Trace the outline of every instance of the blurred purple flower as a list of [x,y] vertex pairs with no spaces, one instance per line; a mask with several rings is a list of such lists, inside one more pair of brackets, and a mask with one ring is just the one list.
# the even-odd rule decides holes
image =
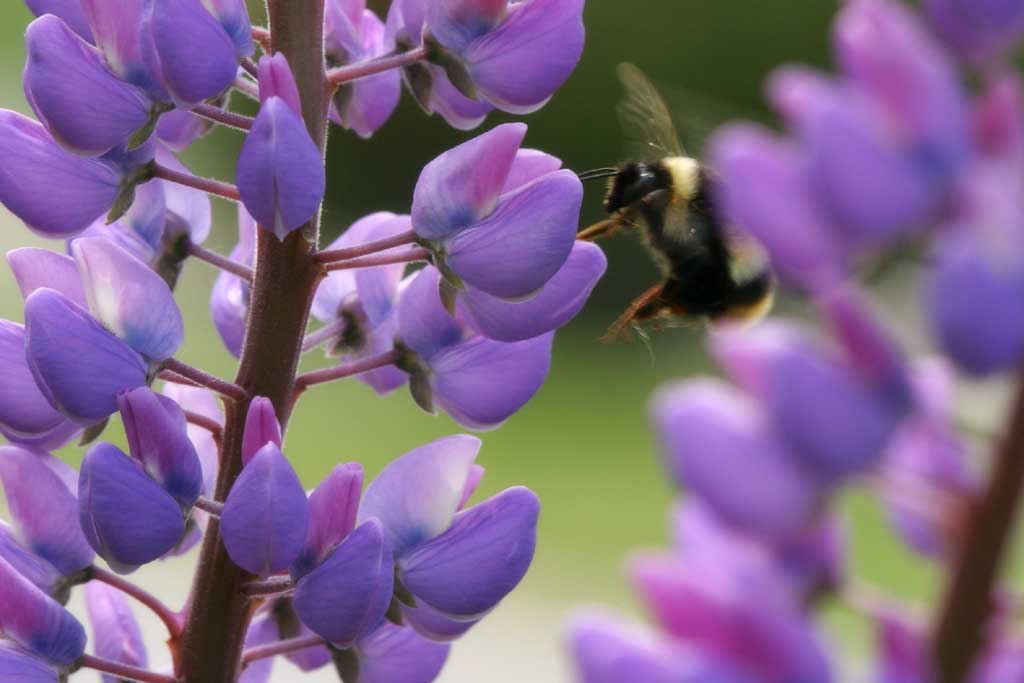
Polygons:
[[[248,316],[250,284],[238,276],[227,271],[223,271],[218,274],[211,293],[210,306],[211,316],[222,341],[229,352],[236,357],[241,356],[245,335],[245,328]],[[238,208],[238,242],[229,255],[232,260],[247,266],[252,266],[255,260],[256,240],[256,222],[241,204]]]
[[[86,643],[86,634],[79,622],[65,609],[22,576],[4,559],[0,557],[0,599],[6,608],[0,614],[0,634],[6,640],[12,641],[29,653],[55,667],[67,667],[83,654]],[[14,658],[5,647],[0,653],[0,662],[7,666]],[[15,668],[15,672],[21,673],[24,669]]]
[[[85,585],[85,600],[88,617],[92,628],[95,654],[107,660],[136,667],[147,668],[147,655],[140,628],[123,593],[105,584],[93,581]],[[103,683],[117,683],[118,678],[109,674],[102,675]]]

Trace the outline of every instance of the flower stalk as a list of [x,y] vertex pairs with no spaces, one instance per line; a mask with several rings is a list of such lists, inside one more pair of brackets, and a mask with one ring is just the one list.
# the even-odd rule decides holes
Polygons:
[[177,638],[181,635],[182,621],[180,616],[157,598],[137,585],[114,573],[96,566],[92,566],[87,574],[89,578],[106,584],[133,598],[151,610],[165,625],[172,640]]
[[167,675],[112,661],[91,655],[85,654],[79,660],[80,667],[89,668],[116,676],[123,679],[145,683],[180,683],[180,679]]
[[330,86],[334,87],[383,72],[417,63],[427,58],[427,50],[423,45],[407,51],[389,56],[365,61],[332,69],[327,72],[327,80]]
[[430,251],[424,248],[415,248],[400,253],[376,255],[329,263],[325,267],[326,272],[363,268],[402,263],[408,263],[427,260],[430,256]]
[[205,103],[201,103],[192,108],[192,113],[224,126],[244,131],[250,130],[254,120],[250,117],[225,110],[221,108]]
[[230,259],[197,244],[193,243],[189,243],[188,248],[188,254],[215,267],[238,276],[244,280],[250,282],[253,280],[253,272],[251,268]]
[[190,187],[236,202],[240,201],[240,196],[237,186],[214,179],[201,177],[168,168],[154,162],[152,168],[153,177],[158,178]]

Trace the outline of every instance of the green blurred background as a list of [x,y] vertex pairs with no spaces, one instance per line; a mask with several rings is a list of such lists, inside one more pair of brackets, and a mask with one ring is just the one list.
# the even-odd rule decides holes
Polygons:
[[[584,314],[558,335],[550,378],[534,400],[499,430],[486,434],[480,462],[488,468],[481,495],[522,483],[537,491],[544,503],[535,565],[520,588],[455,648],[442,681],[555,681],[568,679],[560,645],[565,615],[577,605],[599,603],[642,616],[622,576],[623,561],[633,549],[666,545],[668,507],[674,492],[664,477],[646,419],[649,396],[661,384],[709,370],[698,326],[669,329],[652,335],[649,343],[600,344],[596,339],[634,295],[655,282],[656,274],[637,242],[625,235],[606,243],[610,267]],[[766,116],[760,101],[761,80],[772,67],[788,60],[828,66],[828,30],[835,3],[818,0],[590,0],[586,8],[587,46],[579,69],[545,109],[525,118],[530,127],[527,144],[555,154],[576,171],[615,163],[625,152],[613,107],[621,95],[613,70],[621,60],[637,63],[678,103],[704,103],[679,113],[682,119],[715,120],[728,110]],[[339,462],[361,460],[371,477],[390,459],[432,438],[460,430],[446,418],[423,415],[403,390],[381,400],[362,384],[351,382],[310,391],[296,412],[285,448],[309,487]],[[394,117],[374,139],[365,142],[337,128],[331,132],[324,240],[330,239],[356,218],[374,210],[408,211],[414,182],[424,162],[468,136],[424,115],[406,95]],[[853,495],[843,506],[850,519],[852,565],[868,580],[888,586],[901,595],[920,598],[932,594],[937,576],[891,541],[876,504]],[[213,270],[191,262],[178,292],[189,335],[180,357],[194,364],[229,377],[235,364],[219,343],[206,311]],[[24,57],[22,33],[31,16],[18,0],[6,0],[0,9],[0,106],[27,111],[19,80]],[[240,138],[233,131],[216,131],[184,155],[197,173],[231,179]],[[834,607],[826,619],[831,638],[848,646],[851,672],[861,668],[868,633],[848,612]],[[142,575],[173,601],[184,596],[187,562],[145,570]],[[233,208],[216,202],[216,228],[208,246],[226,253],[236,236]],[[5,250],[36,241],[10,214],[0,215],[0,246]],[[21,320],[20,300],[7,270],[0,271],[0,316]],[[601,187],[588,187],[583,223],[599,218]],[[912,292],[898,283],[890,300],[898,307],[913,307]],[[274,680],[294,680],[283,666]],[[491,116],[484,129],[508,117]],[[254,22],[263,16],[253,2]]]

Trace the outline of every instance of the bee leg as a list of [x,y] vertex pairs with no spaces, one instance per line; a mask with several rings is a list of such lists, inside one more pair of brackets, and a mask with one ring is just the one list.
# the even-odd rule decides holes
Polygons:
[[600,238],[608,236],[612,234],[622,227],[623,223],[620,217],[612,217],[598,222],[584,229],[577,233],[576,239],[584,241],[595,241]]
[[621,336],[624,330],[635,321],[644,320],[656,316],[665,308],[665,304],[659,299],[663,292],[665,284],[664,282],[654,286],[635,299],[626,310],[609,328],[607,332],[600,340],[605,343],[611,343]]

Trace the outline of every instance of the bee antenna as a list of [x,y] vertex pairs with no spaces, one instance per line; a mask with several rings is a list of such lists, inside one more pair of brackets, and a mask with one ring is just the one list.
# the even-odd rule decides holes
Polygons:
[[619,169],[614,167],[605,167],[582,172],[577,174],[580,181],[585,181],[609,177],[619,173]]

